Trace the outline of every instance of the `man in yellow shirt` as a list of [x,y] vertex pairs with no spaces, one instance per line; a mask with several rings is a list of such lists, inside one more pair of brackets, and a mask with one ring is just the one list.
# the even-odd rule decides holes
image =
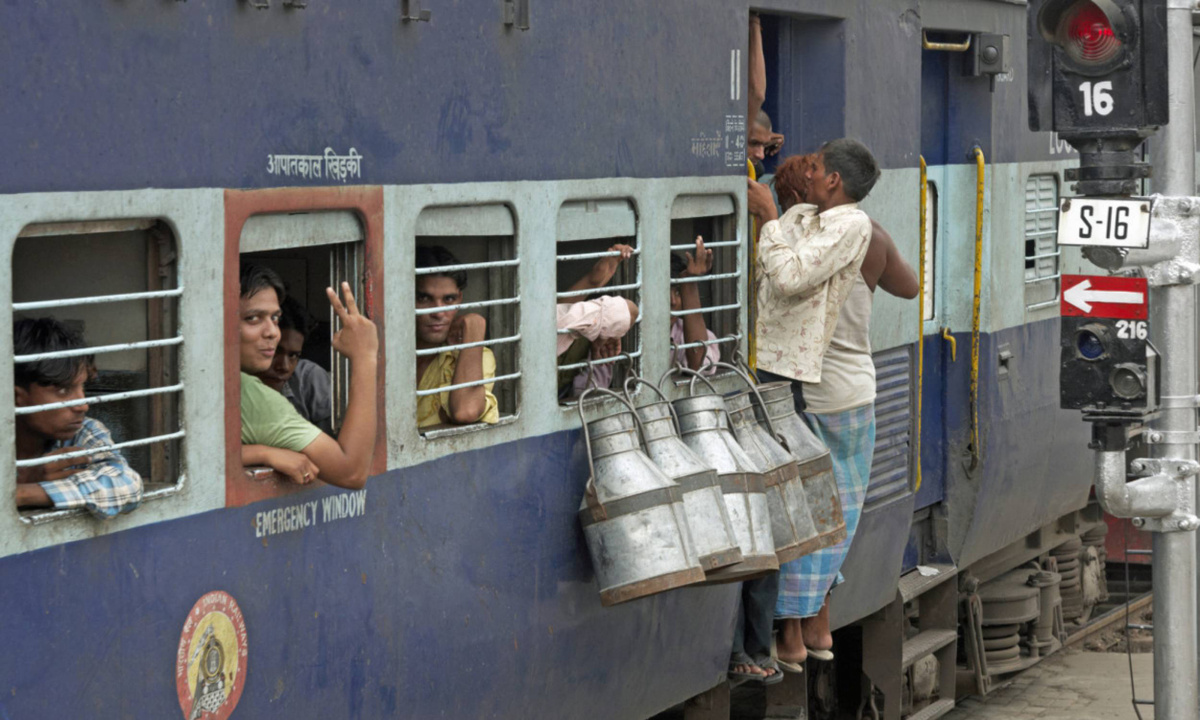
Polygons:
[[[497,423],[499,419],[498,402],[492,391],[493,384],[480,382],[495,375],[495,360],[491,349],[480,346],[449,349],[439,354],[417,355],[416,371],[418,392],[447,387],[443,392],[418,397],[417,424],[421,428],[439,424]],[[467,272],[450,269],[460,261],[448,250],[442,246],[416,247],[416,268],[444,268],[439,272],[418,275],[416,283],[416,309],[434,311],[416,315],[417,350],[468,345],[486,340],[487,320],[477,313],[459,314],[455,306],[462,304],[467,281]]]

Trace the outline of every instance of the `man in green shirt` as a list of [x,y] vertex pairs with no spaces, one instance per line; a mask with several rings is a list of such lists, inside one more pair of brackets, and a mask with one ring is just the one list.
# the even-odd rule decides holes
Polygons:
[[365,486],[376,441],[376,377],[378,341],[376,326],[359,311],[348,283],[342,282],[342,300],[331,287],[326,293],[343,327],[332,339],[334,349],[351,359],[351,376],[349,400],[340,432],[335,440],[302,417],[282,394],[264,385],[253,373],[261,373],[270,368],[281,336],[278,324],[285,292],[283,282],[273,270],[247,263],[241,267],[239,311],[241,385],[242,465],[266,465],[302,485],[318,478],[330,484],[356,489]]

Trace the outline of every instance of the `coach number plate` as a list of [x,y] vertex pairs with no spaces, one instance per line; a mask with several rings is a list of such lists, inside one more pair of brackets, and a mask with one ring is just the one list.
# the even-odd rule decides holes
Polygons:
[[1144,248],[1148,246],[1151,213],[1151,200],[1138,198],[1125,199],[1065,198],[1061,201],[1057,240],[1059,245]]

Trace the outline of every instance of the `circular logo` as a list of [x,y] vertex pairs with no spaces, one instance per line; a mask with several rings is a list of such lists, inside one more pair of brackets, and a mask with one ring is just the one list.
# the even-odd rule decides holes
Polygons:
[[184,624],[178,647],[176,667],[177,692],[185,720],[227,720],[241,697],[247,670],[247,634],[243,615],[235,600],[223,591],[212,591],[200,598],[191,609]]

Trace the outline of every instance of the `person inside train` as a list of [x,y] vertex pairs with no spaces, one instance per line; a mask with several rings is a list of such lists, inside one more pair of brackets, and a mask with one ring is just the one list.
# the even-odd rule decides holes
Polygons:
[[[818,285],[841,303],[811,320],[809,326],[820,332],[823,349],[815,358],[792,358],[789,364],[775,356],[772,370],[759,367],[760,379],[791,381],[797,409],[815,434],[830,448],[848,535],[842,542],[786,564],[781,570],[781,584],[776,610],[781,630],[776,654],[784,668],[810,657],[832,660],[828,593],[842,579],[840,568],[856,531],[869,479],[874,445],[875,376],[869,341],[869,324],[874,290],[877,286],[903,299],[917,297],[917,275],[900,254],[890,236],[876,221],[857,216],[839,238],[820,240],[821,227],[803,226],[815,213],[805,203],[816,205],[818,224],[837,227],[853,209],[829,216],[829,210],[855,205],[869,192],[880,172],[866,147],[834,141],[815,156],[790,158],[779,167],[774,186],[785,214],[779,221],[764,224],[762,240],[784,227],[781,234],[794,257],[783,257],[800,272],[827,257],[840,266]],[[758,190],[752,205],[766,215],[764,194]],[[764,363],[760,333],[759,364]],[[790,290],[784,281],[768,279]],[[845,242],[841,253],[831,249]],[[807,291],[812,298],[811,280]]]
[[242,442],[241,458],[244,466],[266,465],[300,485],[316,479],[341,487],[357,489],[365,485],[374,453],[377,424],[377,390],[378,334],[375,324],[359,311],[348,282],[341,283],[341,299],[332,287],[326,289],[327,296],[343,327],[330,340],[334,349],[349,358],[351,365],[349,398],[342,427],[335,439],[301,416],[291,402],[256,377],[270,368],[279,349],[281,304],[287,298],[283,281],[272,269],[246,262],[241,266],[239,311]]
[[[632,327],[640,312],[636,303],[629,299],[612,295],[578,295],[556,304],[556,329],[569,332],[557,334],[556,353],[559,365],[571,365],[588,359],[597,360],[618,356],[622,350],[622,339]],[[633,247],[618,243],[610,247],[608,251],[620,254],[599,259],[586,274],[574,283],[567,291],[600,290],[609,283],[621,265],[633,255]],[[559,396],[565,398],[572,390],[580,393],[587,383],[587,372],[559,375]],[[595,386],[607,387],[611,380],[611,366],[599,365],[592,368]],[[603,384],[596,379],[602,368],[606,378]]]
[[746,118],[752,121],[747,130],[747,141],[748,159],[756,165],[757,176],[761,178],[763,170],[761,164],[766,157],[778,154],[785,140],[784,135],[773,132],[770,117],[762,110],[766,97],[766,66],[763,45],[761,19],[757,13],[751,13],[749,25],[747,98],[748,104]]
[[[707,375],[715,374],[717,368],[704,366],[720,359],[720,348],[715,342],[716,337],[707,327],[702,313],[695,313],[671,318],[669,336],[673,351],[672,364],[679,364]],[[713,251],[705,248],[702,236],[697,236],[695,253],[687,252],[683,255],[671,254],[671,278],[676,279],[705,276],[711,271],[713,263]],[[670,291],[670,308],[673,312],[697,309],[702,306],[697,282],[672,285]],[[590,387],[611,387],[612,365],[598,365],[592,368]],[[573,383],[573,395],[578,396],[589,384],[587,371],[576,374]],[[679,349],[681,345],[710,341],[708,345]],[[620,352],[618,344],[615,355]]]
[[303,418],[320,428],[322,432],[332,436],[332,382],[329,372],[313,361],[301,358],[306,337],[314,323],[307,310],[291,297],[286,297],[282,304],[279,325],[280,338],[271,366],[263,372],[255,374],[263,383],[289,400]]
[[[417,427],[447,424],[495,423],[499,421],[499,408],[490,383],[475,385],[418,397]],[[417,390],[431,390],[480,381],[495,376],[496,364],[492,351],[488,347],[477,346],[430,355],[416,357]],[[429,349],[449,345],[483,342],[486,338],[487,320],[477,313],[459,313],[455,308],[446,311],[416,316],[417,349]],[[461,305],[468,278],[466,271],[449,271],[416,276],[416,308],[421,309]],[[441,246],[416,247],[416,268],[443,267],[461,264],[448,249]]]
[[[118,450],[104,449],[115,443],[104,423],[87,416],[88,403],[81,403],[16,416],[15,429],[16,460],[27,460],[65,456],[45,464],[17,469],[16,501],[19,508],[85,509],[96,518],[110,519],[138,508],[143,494],[143,480]],[[14,364],[15,406],[19,408],[85,400],[85,382],[95,374],[94,355],[77,355]],[[18,319],[14,324],[14,354],[19,356],[76,350],[87,347],[81,334],[51,317]]]

